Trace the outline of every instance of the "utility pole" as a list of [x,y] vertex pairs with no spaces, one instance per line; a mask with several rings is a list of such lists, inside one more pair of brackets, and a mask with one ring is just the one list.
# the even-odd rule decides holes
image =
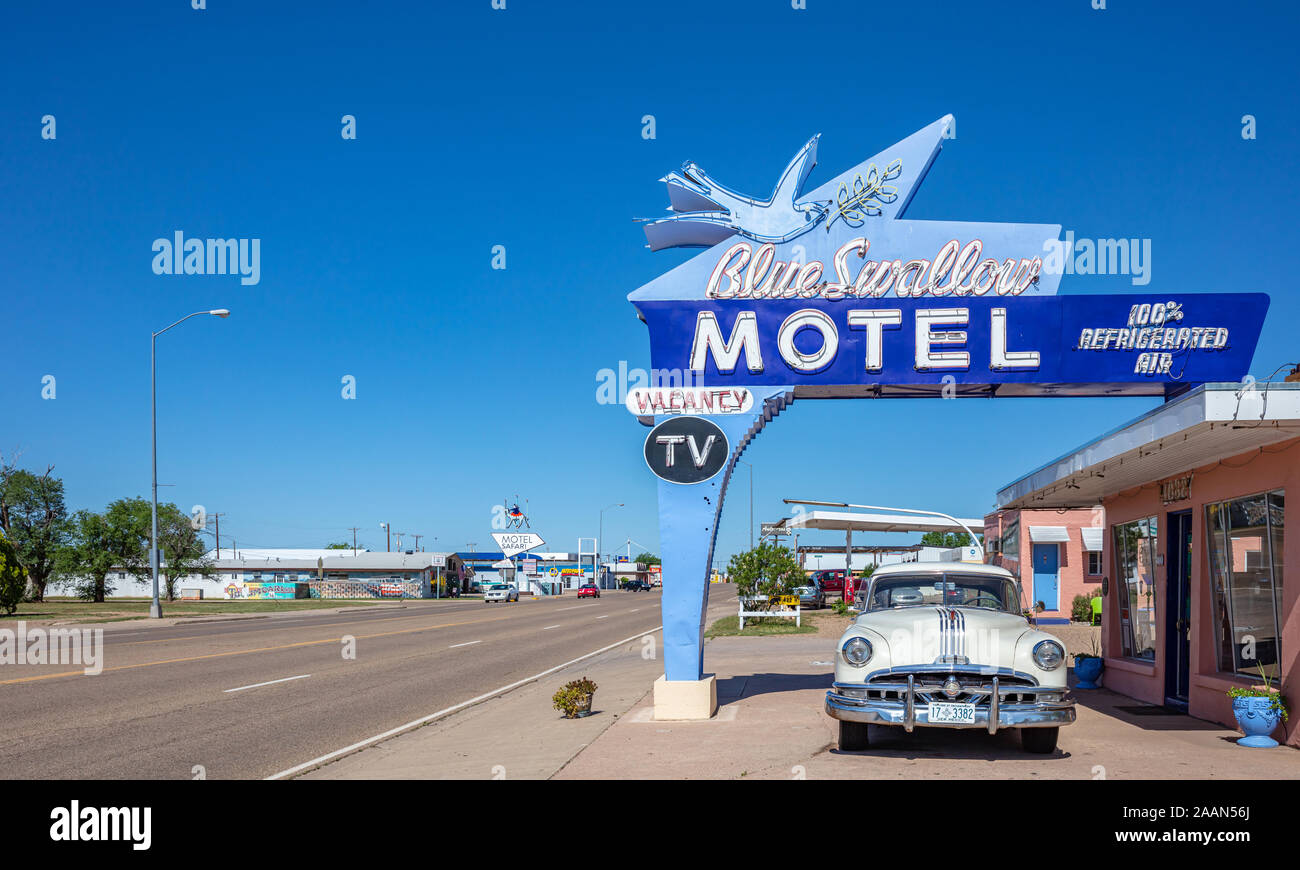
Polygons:
[[387,522],[381,522],[380,526],[386,530],[386,552],[391,552],[391,528]]
[[219,529],[219,518],[227,514],[219,513],[208,514],[209,517],[213,518],[215,524],[216,556],[217,560],[221,558],[221,549]]
[[356,534],[360,527],[351,527],[350,529],[353,533],[354,542],[353,543],[353,551],[355,557],[357,553],[357,545]]
[[420,534],[413,534],[412,536],[415,540],[415,548],[417,552],[421,552],[419,542],[424,535]]

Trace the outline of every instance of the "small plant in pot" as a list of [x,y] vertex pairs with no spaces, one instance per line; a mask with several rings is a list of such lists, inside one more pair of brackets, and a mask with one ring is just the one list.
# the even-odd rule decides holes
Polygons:
[[1100,688],[1098,681],[1104,669],[1104,659],[1100,653],[1095,635],[1091,640],[1092,653],[1076,653],[1074,657],[1075,661],[1075,673],[1078,678],[1077,689],[1095,689]]
[[1232,707],[1239,729],[1246,735],[1237,741],[1239,745],[1256,748],[1277,747],[1278,743],[1269,736],[1281,722],[1288,721],[1288,712],[1280,692],[1273,689],[1271,676],[1260,663],[1258,667],[1264,685],[1245,688],[1234,688],[1227,692],[1232,701]]
[[554,708],[564,713],[565,717],[570,719],[584,717],[590,715],[593,696],[598,685],[584,676],[582,679],[570,681],[554,694],[553,699]]

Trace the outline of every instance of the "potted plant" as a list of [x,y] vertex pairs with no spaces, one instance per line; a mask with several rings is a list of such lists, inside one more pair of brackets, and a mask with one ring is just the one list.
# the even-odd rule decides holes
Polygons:
[[1258,669],[1264,685],[1245,688],[1234,688],[1227,692],[1232,701],[1232,707],[1239,729],[1246,735],[1237,741],[1239,745],[1257,748],[1277,747],[1278,743],[1269,736],[1280,723],[1288,720],[1288,712],[1280,692],[1272,688],[1269,674],[1260,663]]
[[593,696],[598,685],[584,676],[582,679],[570,681],[554,694],[553,699],[554,708],[564,713],[565,717],[570,719],[584,717],[590,715]]
[[1104,659],[1100,654],[1095,634],[1091,639],[1091,653],[1075,653],[1075,671],[1078,681],[1076,688],[1083,689],[1093,689],[1100,688],[1097,682],[1104,669]]

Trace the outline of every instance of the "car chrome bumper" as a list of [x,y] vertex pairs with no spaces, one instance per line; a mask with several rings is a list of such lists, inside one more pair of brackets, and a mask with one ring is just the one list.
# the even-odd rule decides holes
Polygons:
[[[1073,723],[1076,719],[1075,702],[1065,698],[1013,704],[1002,703],[1001,695],[1046,692],[1063,695],[1065,689],[1051,688],[1028,689],[1023,686],[999,687],[995,677],[988,702],[976,705],[973,723],[930,723],[928,704],[917,697],[912,680],[888,690],[901,691],[902,697],[898,700],[851,696],[844,691],[864,690],[863,686],[844,686],[837,684],[826,696],[825,708],[828,715],[839,720],[871,724],[902,726],[909,732],[916,726],[960,728],[983,728],[991,733],[1007,728],[1057,727]],[[882,688],[873,683],[872,690]]]

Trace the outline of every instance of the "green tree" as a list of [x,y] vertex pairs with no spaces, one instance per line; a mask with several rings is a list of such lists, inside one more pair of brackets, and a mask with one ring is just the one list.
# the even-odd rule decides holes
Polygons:
[[216,573],[212,561],[206,558],[206,545],[192,521],[191,517],[185,514],[174,504],[163,504],[158,506],[159,531],[158,536],[159,548],[161,556],[160,577],[164,584],[167,601],[175,600],[176,583],[186,576],[197,575],[208,577]]
[[632,561],[636,563],[642,563],[648,565],[661,565],[661,558],[648,552],[642,552]]
[[4,534],[0,531],[0,611],[7,615],[12,614],[24,597],[27,585],[27,574],[14,549]]
[[736,583],[738,595],[745,597],[768,597],[791,594],[795,588],[807,582],[805,572],[800,568],[792,550],[775,543],[765,542],[752,549],[732,556],[728,566],[728,573],[732,582]]
[[54,570],[58,551],[67,541],[69,525],[62,480],[51,475],[52,465],[41,477],[27,470],[11,469],[0,481],[0,519],[19,560],[26,569],[28,580],[28,598],[40,602]]
[[963,532],[946,532],[932,531],[924,534],[920,542],[923,546],[947,548],[953,548],[970,546],[972,540],[970,534]]
[[101,513],[83,510],[75,515],[70,527],[68,545],[60,550],[56,562],[56,572],[78,597],[101,603],[115,588],[108,580],[109,572],[116,570],[132,573],[139,581],[149,576],[148,553],[151,524],[149,502],[141,498],[115,500]]
[[351,550],[353,546],[345,542],[333,542],[326,545],[325,549],[332,550]]

